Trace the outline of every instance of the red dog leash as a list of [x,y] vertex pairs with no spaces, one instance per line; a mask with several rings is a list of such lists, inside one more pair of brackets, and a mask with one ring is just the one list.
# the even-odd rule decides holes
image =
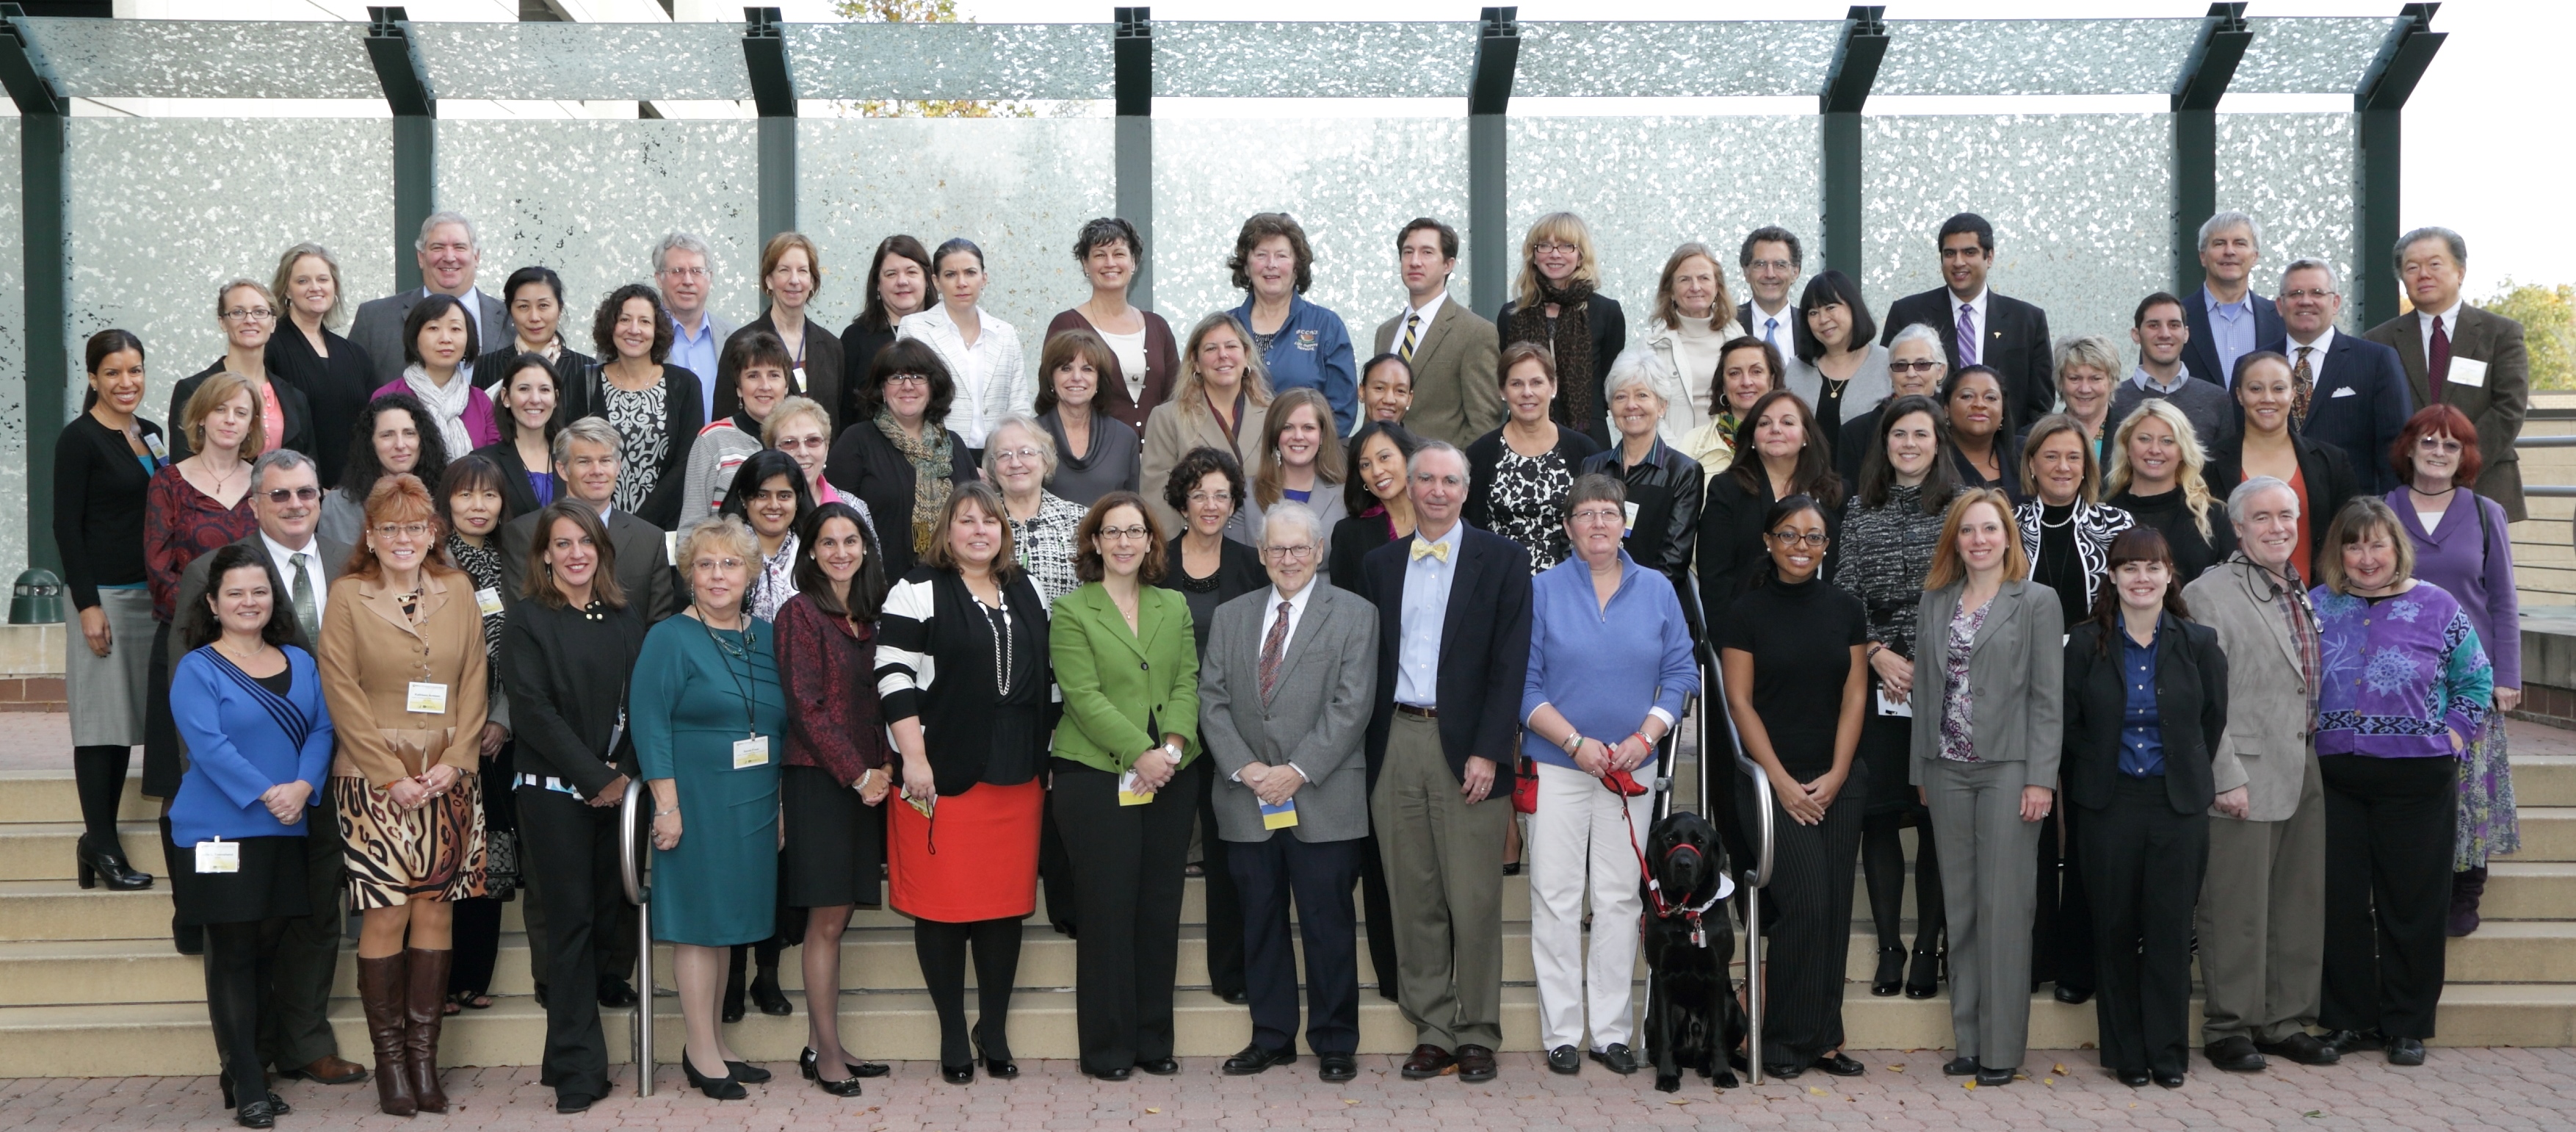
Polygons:
[[[1624,802],[1625,798],[1645,793],[1646,789],[1625,772],[1614,772],[1603,779],[1605,787],[1623,796],[1621,811],[1627,827],[1632,849],[1639,861],[1641,876],[1653,904],[1651,915],[1658,919],[1670,920],[1678,914],[1689,924],[1693,946],[1701,948],[1708,947],[1708,936],[1702,921],[1702,916],[1732,892],[1732,883],[1721,872],[1717,890],[1709,899],[1696,906],[1681,906],[1668,901],[1660,886],[1660,882],[1642,850],[1634,825],[1633,813]],[[1666,860],[1686,846],[1677,845],[1666,852]],[[1641,913],[1641,933],[1645,923],[1645,913]]]

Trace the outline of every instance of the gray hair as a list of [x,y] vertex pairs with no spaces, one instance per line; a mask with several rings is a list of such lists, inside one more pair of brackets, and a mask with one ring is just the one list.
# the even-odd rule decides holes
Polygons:
[[715,260],[711,248],[704,240],[690,233],[675,231],[666,235],[656,245],[651,256],[654,271],[657,275],[665,269],[668,254],[675,251],[693,252],[704,259],[711,270]]
[[250,481],[254,486],[260,483],[268,472],[273,470],[290,471],[300,467],[315,468],[318,478],[318,465],[310,456],[289,448],[281,447],[263,454],[252,465]]
[[2097,369],[2117,381],[2121,372],[2118,347],[2108,335],[2095,334],[2060,338],[2056,344],[2053,361],[2053,372],[2059,376],[2062,388],[2062,376],[2070,367],[2083,366]]
[[2199,228],[2196,247],[2206,249],[2212,237],[2238,227],[2246,228],[2259,255],[2262,245],[2262,232],[2258,221],[2250,214],[2240,211],[2222,211],[2213,214]]
[[2303,257],[2292,261],[2282,270],[2280,291],[2284,292],[2288,291],[2287,280],[2291,274],[2305,270],[2323,271],[2328,278],[2328,290],[2340,294],[2339,274],[2331,263],[2322,259],[2311,257]]
[[450,224],[458,225],[465,229],[469,246],[479,249],[479,237],[471,221],[461,213],[449,210],[439,210],[424,219],[415,242],[415,251],[425,250],[430,237],[438,227]]
[[760,549],[757,537],[741,518],[730,514],[708,516],[689,526],[682,535],[679,545],[679,556],[674,563],[686,576],[702,544],[715,543],[749,563],[759,563]]
[[1016,411],[1002,416],[987,433],[987,442],[982,452],[981,468],[985,479],[997,483],[998,445],[990,439],[1007,427],[1019,427],[1027,432],[1040,452],[1043,470],[1041,480],[1053,477],[1058,469],[1058,456],[1053,438],[1036,417],[1028,413]]
[[776,448],[780,430],[787,422],[803,417],[810,417],[821,422],[824,431],[829,434],[832,422],[828,412],[819,402],[802,396],[790,396],[781,400],[762,423],[761,440],[765,448]]
[[2465,268],[2467,258],[2465,238],[2452,229],[2436,226],[2425,226],[2408,231],[2399,238],[2392,253],[2392,265],[2394,270],[2402,272],[2407,249],[2420,242],[2437,239],[2444,241],[2451,256],[2460,267]]
[[1320,545],[1324,538],[1320,517],[1309,505],[1292,501],[1283,501],[1262,512],[1263,528],[1262,541],[1264,546],[1281,545],[1276,538],[1283,524],[1302,529],[1306,535]]
[[1444,440],[1426,439],[1407,460],[1407,477],[1418,473],[1424,457],[1437,453],[1445,453],[1458,461],[1463,476],[1472,482],[1472,474],[1469,463],[1461,450]]
[[1920,341],[1930,346],[1936,356],[1943,354],[1943,346],[1939,331],[1929,324],[1915,323],[1902,328],[1888,342],[1888,348],[1892,351],[1895,347],[1914,341]]
[[1575,509],[1586,503],[1605,502],[1624,507],[1627,499],[1625,484],[1618,478],[1604,472],[1594,472],[1578,477],[1570,487],[1566,504],[1566,513],[1570,518]]
[[2266,491],[2278,489],[2291,493],[2291,513],[2295,518],[2299,512],[2297,493],[2287,482],[2273,476],[2253,476],[2238,485],[2227,499],[2226,506],[2231,525],[2243,523],[2255,497]]
[[607,449],[615,459],[618,455],[620,438],[614,427],[604,418],[595,415],[582,417],[567,424],[559,431],[552,444],[551,457],[558,465],[569,462],[569,445],[576,441],[599,445]]
[[[1640,346],[1622,352],[1613,363],[1605,383],[1604,396],[1614,398],[1622,390],[1630,386],[1643,385],[1660,400],[1669,403],[1662,390],[1656,386],[1655,369],[1660,368],[1660,359],[1652,348]],[[1683,376],[1682,381],[1686,384],[1688,379]]]

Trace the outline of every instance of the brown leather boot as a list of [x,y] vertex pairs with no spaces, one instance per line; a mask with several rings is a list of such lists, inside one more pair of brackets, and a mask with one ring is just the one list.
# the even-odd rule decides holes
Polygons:
[[404,1040],[409,1081],[420,1112],[443,1113],[446,1109],[446,1098],[440,1085],[437,1055],[453,951],[414,949],[407,949],[404,956],[408,964],[407,1024]]
[[406,1019],[406,955],[399,954],[381,958],[358,958],[356,962],[358,988],[375,1057],[374,1077],[378,1086],[380,1110],[389,1115],[412,1116],[419,1110],[408,1069],[404,1042]]

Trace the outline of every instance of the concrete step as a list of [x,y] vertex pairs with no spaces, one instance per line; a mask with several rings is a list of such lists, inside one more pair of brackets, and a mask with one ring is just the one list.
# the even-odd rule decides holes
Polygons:
[[2523,847],[2511,859],[2520,862],[2576,862],[2576,806],[2538,806],[2526,803],[2519,808],[2518,818]]
[[43,940],[115,940],[168,939],[172,909],[166,878],[158,878],[153,889],[131,892],[111,892],[105,889],[81,890],[72,879],[0,881],[0,941]]
[[[68,766],[70,759],[67,753],[62,756],[64,769],[0,771],[0,824],[77,820],[80,813],[76,787]],[[145,799],[140,794],[141,760],[139,751],[132,761],[120,809],[120,820],[156,820],[160,813],[159,802]]]
[[2576,755],[2533,755],[2513,754],[2510,759],[2517,801],[2522,806],[2576,807]]
[[[0,881],[31,880],[73,880],[77,874],[77,847],[85,827],[78,821],[0,823]],[[167,868],[156,821],[125,821],[118,824],[119,839],[131,866],[157,877]]]
[[2492,859],[2489,866],[2489,879],[2480,912],[2486,920],[2552,920],[2576,917],[2576,862],[2526,860],[2519,855]]

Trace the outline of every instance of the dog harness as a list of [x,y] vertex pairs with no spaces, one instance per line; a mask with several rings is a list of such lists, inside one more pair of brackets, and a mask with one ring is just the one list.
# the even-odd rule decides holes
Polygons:
[[[1708,933],[1702,921],[1704,914],[1732,893],[1733,887],[1729,879],[1721,872],[1718,878],[1717,890],[1705,901],[1695,906],[1683,906],[1668,901],[1653,868],[1649,864],[1636,835],[1633,816],[1623,804],[1621,811],[1627,823],[1632,849],[1639,860],[1641,875],[1653,904],[1651,915],[1658,919],[1670,920],[1677,915],[1683,918],[1690,927],[1690,938],[1694,947],[1705,949],[1708,945]],[[1689,846],[1677,845],[1666,851],[1665,859]],[[1641,914],[1641,932],[1645,920]]]

